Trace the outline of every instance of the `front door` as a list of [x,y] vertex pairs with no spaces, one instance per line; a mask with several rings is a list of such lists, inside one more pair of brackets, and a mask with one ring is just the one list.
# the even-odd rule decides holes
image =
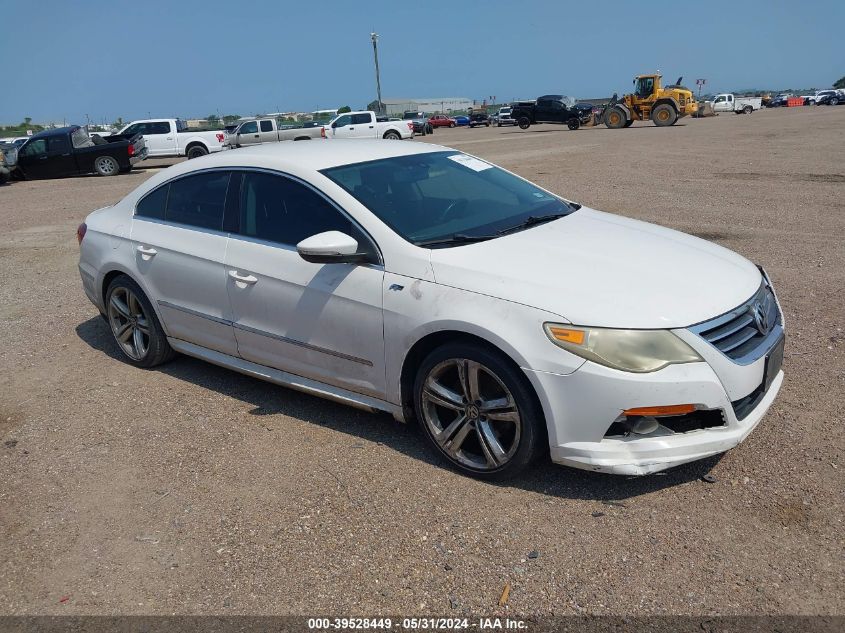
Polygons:
[[18,168],[29,178],[35,179],[52,177],[55,175],[52,171],[53,167],[47,153],[47,138],[29,139],[21,148],[18,155]]
[[155,303],[169,336],[233,356],[238,356],[226,283],[227,278],[224,264],[228,235],[222,229],[230,171],[214,170],[177,179],[152,191],[138,203],[129,235],[140,283],[150,299]]
[[256,144],[261,142],[260,135],[258,129],[258,121],[249,121],[242,124],[238,132],[237,139],[237,144],[242,145]]
[[331,138],[348,138],[354,135],[354,126],[352,126],[352,114],[346,114],[339,117],[332,125],[329,129]]
[[383,397],[385,388],[382,288],[384,273],[382,265],[318,264],[305,262],[296,251],[296,244],[307,237],[329,230],[339,230],[359,240],[359,250],[375,252],[375,247],[361,229],[324,197],[297,180],[268,172],[245,172],[240,195],[239,232],[231,236],[226,258],[227,280],[239,353],[244,359],[359,393]]

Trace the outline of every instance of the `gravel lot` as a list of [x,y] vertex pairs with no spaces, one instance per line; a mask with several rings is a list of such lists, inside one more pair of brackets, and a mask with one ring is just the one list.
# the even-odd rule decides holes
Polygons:
[[[667,130],[640,123],[629,129],[538,127],[438,130],[430,139],[484,157],[589,206],[658,223],[718,242],[765,266],[784,305],[788,331],[785,386],[770,413],[745,443],[723,456],[645,478],[619,478],[546,465],[508,486],[482,483],[455,474],[432,454],[414,427],[270,385],[185,357],[150,372],[120,362],[106,326],[82,292],[77,270],[76,226],[91,209],[115,202],[167,162],[148,161],[127,176],[11,183],[0,190],[0,614],[449,614],[845,614],[843,399],[845,392],[845,108],[819,107],[776,110],[682,122]],[[507,583],[512,587],[506,607],[496,606]]]

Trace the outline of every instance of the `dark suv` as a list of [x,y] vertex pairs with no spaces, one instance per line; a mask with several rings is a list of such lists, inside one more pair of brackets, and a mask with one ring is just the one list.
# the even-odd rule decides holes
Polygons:
[[429,118],[424,112],[412,111],[406,111],[403,115],[403,120],[412,121],[414,128],[414,133],[422,135],[431,134],[433,133],[433,128],[428,119]]

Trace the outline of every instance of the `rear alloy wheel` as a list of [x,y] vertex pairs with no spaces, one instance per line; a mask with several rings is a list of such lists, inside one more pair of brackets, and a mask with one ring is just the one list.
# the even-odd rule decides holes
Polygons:
[[753,111],[753,107],[750,105],[745,105],[743,109],[743,113],[747,114],[751,114]]
[[396,131],[390,130],[385,133],[383,138],[387,140],[399,140],[401,139],[400,135]]
[[415,383],[415,409],[424,431],[432,446],[460,471],[473,476],[488,479],[504,479],[515,475],[537,459],[547,447],[544,422],[529,384],[513,365],[494,352],[472,344],[449,344],[435,350],[422,362]]
[[94,169],[97,174],[101,176],[116,176],[120,171],[120,167],[117,160],[110,156],[100,156],[95,160]]
[[652,113],[652,119],[657,126],[661,127],[673,125],[677,119],[677,114],[672,106],[664,103],[655,107]]
[[194,159],[209,154],[206,148],[200,145],[194,145],[188,149],[186,154],[188,159]]
[[174,353],[156,316],[149,301],[137,283],[126,275],[119,275],[110,283],[105,296],[107,313],[106,317],[115,340],[124,357],[129,363],[139,367],[152,367],[171,359]]
[[615,106],[610,108],[605,112],[604,117],[606,127],[612,129],[618,129],[626,127],[627,117],[624,111],[620,108]]

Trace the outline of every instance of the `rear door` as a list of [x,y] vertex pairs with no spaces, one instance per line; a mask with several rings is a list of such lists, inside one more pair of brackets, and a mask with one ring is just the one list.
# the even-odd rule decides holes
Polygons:
[[227,275],[224,267],[228,236],[224,229],[224,215],[231,172],[227,170],[209,170],[178,178],[155,189],[139,201],[133,221],[130,236],[139,281],[150,300],[155,303],[169,336],[233,356],[237,355],[231,312],[226,286]]
[[269,119],[264,119],[259,121],[259,132],[260,142],[270,142],[279,140],[273,120]]
[[300,181],[279,174],[266,172],[246,172],[241,186],[239,232],[232,234],[226,256],[228,290],[233,309],[235,333],[240,354],[244,359],[356,392],[383,397],[385,386],[382,298],[384,273],[382,265],[318,264],[305,262],[296,251],[296,244],[307,237],[329,230],[338,230],[357,238],[360,252],[376,252],[371,239],[337,207],[319,193]]
[[352,119],[350,129],[351,135],[358,137],[376,137],[375,122],[373,115],[367,112],[368,113],[362,113],[352,114]]

